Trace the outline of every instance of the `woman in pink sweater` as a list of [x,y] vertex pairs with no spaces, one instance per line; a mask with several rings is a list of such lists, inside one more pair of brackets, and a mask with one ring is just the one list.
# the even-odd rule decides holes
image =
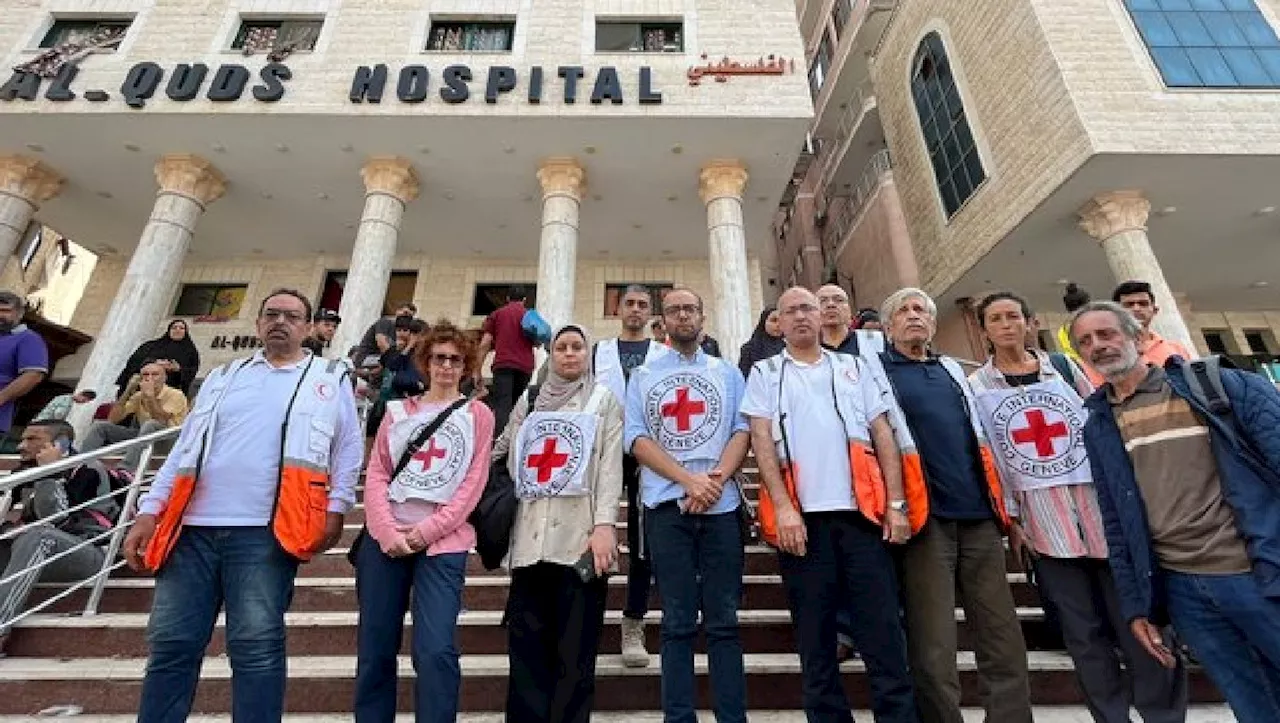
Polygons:
[[[475,346],[457,326],[443,320],[428,329],[414,353],[414,362],[430,382],[429,391],[418,397],[390,402],[377,435],[367,469],[364,497],[369,537],[356,554],[356,580],[359,611],[355,717],[357,723],[390,723],[396,716],[397,658],[405,613],[412,601],[416,720],[420,723],[456,720],[461,676],[454,631],[461,608],[467,552],[475,543],[475,530],[466,520],[477,504],[487,479],[495,418],[485,404],[466,401],[459,391],[460,382],[471,377],[477,363]],[[405,457],[406,448],[440,414],[449,414],[441,426],[413,453]]]

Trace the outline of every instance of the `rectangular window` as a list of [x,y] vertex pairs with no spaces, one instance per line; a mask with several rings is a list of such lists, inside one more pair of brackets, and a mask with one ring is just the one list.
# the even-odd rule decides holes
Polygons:
[[816,99],[820,93],[825,82],[832,58],[832,46],[829,35],[824,33],[817,52],[812,61],[808,76],[812,97]]
[[606,284],[605,291],[603,314],[604,318],[614,318],[620,316],[619,311],[622,298],[625,294],[626,289],[633,284],[643,286],[649,289],[651,305],[651,315],[660,316],[662,312],[662,298],[675,287],[670,283],[653,283],[633,282],[626,283]]
[[[471,316],[487,316],[506,304],[508,295],[512,287],[517,284],[501,283],[478,283],[475,287],[471,312]],[[537,287],[534,282],[518,284],[527,291],[526,308],[535,308]]]
[[598,20],[596,24],[596,52],[635,52],[676,53],[683,52],[683,23],[678,21],[631,22],[627,21],[602,21]]
[[844,29],[847,25],[852,14],[852,0],[836,0],[832,9],[832,21],[834,25],[837,36],[843,36]]
[[1123,0],[1167,87],[1236,88],[1280,88],[1280,42],[1274,29],[1258,8],[1255,0]]
[[183,284],[173,312],[173,316],[206,316],[221,319],[233,319],[238,317],[248,288],[247,284]]
[[56,20],[39,43],[39,48],[53,48],[67,44],[79,44],[94,45],[104,48],[113,48],[123,38],[131,24],[131,20],[125,19],[62,19]]
[[268,19],[264,18],[244,19],[230,48],[244,51],[248,54],[256,52],[270,52],[286,49],[293,51],[309,51],[314,50],[324,23],[322,18],[299,18],[286,19],[276,18]]
[[1203,329],[1202,332],[1206,347],[1211,354],[1226,354],[1230,353],[1227,346],[1226,341],[1227,332],[1220,330]]
[[1263,330],[1246,330],[1245,335],[1246,341],[1249,347],[1249,354],[1270,354],[1271,352],[1267,337],[1269,335],[1267,331]]
[[430,51],[477,52],[508,52],[512,51],[515,26],[515,19],[496,21],[433,21],[430,29],[426,50]]

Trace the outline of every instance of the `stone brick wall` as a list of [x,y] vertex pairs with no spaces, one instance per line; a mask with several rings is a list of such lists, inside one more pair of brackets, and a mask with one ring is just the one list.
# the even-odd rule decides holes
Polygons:
[[[181,283],[241,283],[249,285],[239,318],[222,323],[187,321],[202,358],[200,377],[216,366],[246,353],[230,349],[210,349],[214,336],[254,335],[254,317],[264,295],[279,287],[296,288],[316,301],[327,271],[346,269],[350,259],[319,255],[304,260],[268,261],[242,259],[218,263],[191,263],[183,269]],[[484,318],[469,315],[476,283],[534,283],[537,275],[536,262],[495,260],[479,265],[469,260],[428,258],[416,254],[397,257],[395,270],[419,270],[414,299],[421,317],[432,321],[443,316],[470,328],[478,328]],[[668,263],[644,264],[579,262],[575,298],[575,319],[584,324],[597,339],[618,334],[620,321],[603,315],[606,284],[637,282],[684,284],[710,299],[710,273],[706,261],[675,261]],[[72,326],[94,336],[102,326],[111,302],[123,278],[127,261],[117,258],[101,258],[75,314]],[[61,380],[77,378],[88,356],[89,346],[60,362],[54,377]],[[753,314],[762,309],[760,264],[753,258],[750,265]],[[715,311],[708,300],[707,330],[715,335]],[[163,326],[151,337],[162,334]]]
[[[251,114],[377,113],[381,115],[422,115],[421,107],[394,101],[396,75],[405,64],[424,64],[431,70],[431,113],[464,116],[523,115],[546,116],[738,117],[807,118],[813,112],[805,78],[803,49],[792,0],[435,0],[7,0],[0,15],[0,60],[5,68],[34,56],[39,42],[57,15],[135,14],[132,27],[118,51],[85,60],[75,87],[118,89],[130,65],[146,59],[170,68],[174,63],[241,63],[254,70],[266,61],[260,56],[248,59],[230,47],[242,15],[300,14],[326,17],[315,51],[294,53],[286,62],[294,72],[283,103],[240,102],[217,104],[202,97],[182,104],[168,100],[161,89],[148,103],[148,112]],[[686,82],[685,72],[704,53],[749,61],[771,53],[798,60],[795,74],[739,79],[751,82],[705,83],[696,92],[666,93],[662,105],[637,104],[637,68],[651,65],[658,90],[677,89]],[[511,53],[449,53],[424,51],[432,17],[479,18],[490,14],[517,17]],[[684,20],[684,53],[595,53],[595,18]],[[435,95],[441,69],[452,63],[468,63],[481,74],[489,64],[511,64],[520,75],[518,90],[492,105],[480,101],[448,106]],[[627,102],[622,105],[563,104],[556,66],[576,63],[587,67],[585,95],[589,95],[596,69],[606,64],[618,68]],[[357,66],[385,62],[391,70],[387,99],[379,106],[352,106],[347,97]],[[118,99],[105,103],[41,101],[0,105],[2,113],[118,113],[125,109]],[[532,106],[523,100],[528,66],[541,64],[547,67],[542,104]],[[483,94],[483,76],[472,83],[472,92]]]
[[[1087,131],[1073,102],[1071,84],[1064,78],[1042,23],[1041,3],[1024,0],[917,0],[900,4],[877,53],[873,76],[887,139],[893,154],[895,175],[915,249],[923,288],[936,295],[946,290],[1089,157],[1092,151]],[[910,93],[911,66],[920,41],[931,31],[939,31],[946,46],[988,178],[952,219],[945,217]],[[1072,34],[1083,39],[1089,31],[1076,26]]]

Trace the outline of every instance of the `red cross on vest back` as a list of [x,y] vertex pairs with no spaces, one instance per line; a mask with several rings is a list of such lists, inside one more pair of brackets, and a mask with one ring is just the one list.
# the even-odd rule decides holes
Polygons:
[[537,483],[542,484],[547,484],[556,470],[568,463],[570,454],[557,453],[557,440],[553,438],[544,439],[542,452],[529,455],[526,462],[526,467],[538,470]]
[[666,403],[661,406],[661,413],[664,418],[675,418],[677,431],[682,432],[689,432],[691,425],[691,417],[704,414],[706,410],[706,402],[689,399],[690,387],[678,387],[676,391],[675,401]]
[[1013,441],[1019,444],[1034,443],[1037,455],[1042,458],[1053,456],[1055,452],[1053,442],[1056,439],[1070,436],[1070,432],[1066,424],[1062,422],[1047,424],[1043,410],[1031,410],[1026,412],[1028,426],[1011,432]]
[[428,449],[418,451],[411,458],[422,463],[424,471],[429,472],[433,464],[435,459],[441,459],[446,458],[447,452],[444,448],[437,448],[434,437],[429,440]]

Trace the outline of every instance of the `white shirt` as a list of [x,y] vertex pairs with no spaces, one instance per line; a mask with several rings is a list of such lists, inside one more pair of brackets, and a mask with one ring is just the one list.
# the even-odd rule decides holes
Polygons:
[[[280,367],[271,366],[259,351],[250,363],[235,373],[219,406],[200,474],[183,522],[191,526],[264,526],[270,523],[279,481],[282,423],[289,400],[297,387],[307,359]],[[363,441],[350,383],[339,384],[339,415],[330,465],[332,484],[327,511],[345,513],[354,505],[356,488],[363,459]],[[158,514],[168,499],[179,464],[180,454],[170,454],[140,505],[141,513]],[[201,409],[204,387],[192,408]]]
[[[747,417],[772,419],[779,464],[788,462],[780,428],[785,427],[792,463],[797,471],[797,495],[803,512],[850,511],[857,509],[852,489],[852,475],[848,451],[851,437],[868,441],[870,422],[888,410],[868,367],[860,364],[861,375],[851,379],[843,373],[833,380],[833,355],[827,351],[819,362],[810,364],[799,361],[785,351],[772,359],[778,369],[771,371],[766,360],[757,363],[750,376],[741,410]],[[837,395],[841,397],[841,411],[837,412],[834,400]],[[779,411],[779,387],[781,383],[781,407]]]

